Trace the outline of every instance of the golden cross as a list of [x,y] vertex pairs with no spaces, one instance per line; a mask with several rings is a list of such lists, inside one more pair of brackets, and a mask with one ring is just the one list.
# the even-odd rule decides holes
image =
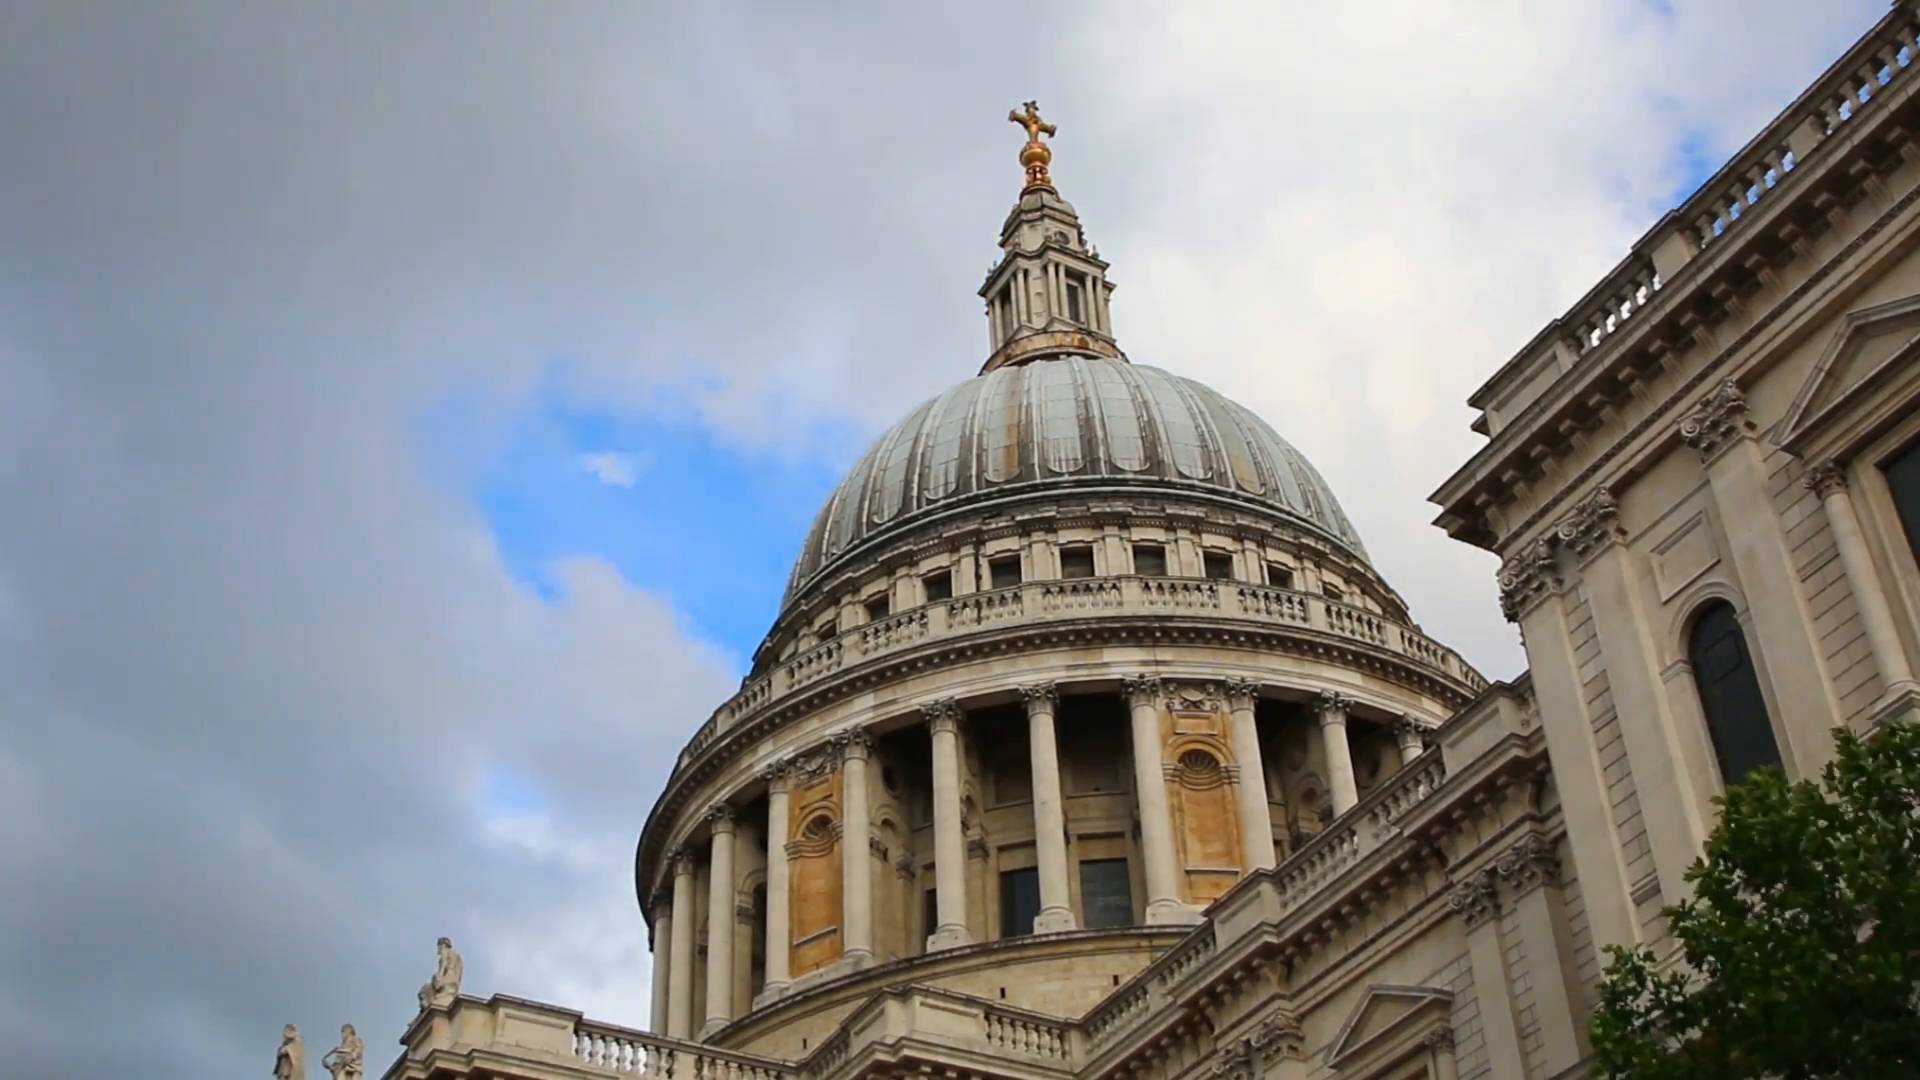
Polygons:
[[1012,122],[1022,125],[1028,133],[1029,142],[1037,143],[1040,135],[1055,136],[1057,132],[1055,125],[1044,121],[1040,116],[1036,101],[1029,101],[1024,104],[1023,110],[1010,111],[1008,119]]
[[1043,185],[1052,186],[1048,169],[1052,154],[1048,146],[1040,141],[1040,135],[1044,134],[1050,137],[1056,135],[1056,126],[1041,119],[1036,101],[1027,101],[1022,110],[1009,111],[1009,121],[1021,125],[1028,132],[1028,140],[1021,151],[1020,160],[1026,170],[1026,187]]

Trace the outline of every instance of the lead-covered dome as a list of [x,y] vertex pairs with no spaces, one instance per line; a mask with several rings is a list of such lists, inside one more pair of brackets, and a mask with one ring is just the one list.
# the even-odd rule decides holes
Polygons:
[[1317,470],[1257,415],[1201,383],[1120,358],[1067,355],[991,370],[924,403],[872,445],[836,490],[816,519],[788,584],[787,602],[838,559],[878,538],[952,509],[1051,491],[1168,489],[1229,499],[1292,519],[1366,559],[1363,544]]

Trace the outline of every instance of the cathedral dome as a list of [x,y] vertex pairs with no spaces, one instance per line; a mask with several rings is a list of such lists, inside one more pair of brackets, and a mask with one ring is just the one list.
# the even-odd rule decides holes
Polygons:
[[1103,355],[1055,355],[1042,360],[995,368],[922,404],[869,448],[820,511],[790,579],[787,602],[843,556],[951,510],[1055,492],[1137,494],[1152,488],[1223,499],[1271,512],[1318,533],[1364,560],[1364,546],[1323,479],[1306,459],[1253,412],[1203,384],[1150,367]]

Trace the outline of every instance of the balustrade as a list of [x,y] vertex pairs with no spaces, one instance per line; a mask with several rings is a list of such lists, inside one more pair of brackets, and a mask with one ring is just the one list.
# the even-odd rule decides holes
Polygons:
[[697,731],[680,757],[683,765],[704,751],[720,734],[785,696],[861,661],[961,633],[1019,621],[1081,618],[1098,614],[1196,614],[1317,630],[1381,648],[1464,684],[1474,694],[1485,688],[1487,682],[1453,652],[1410,627],[1400,626],[1375,613],[1315,594],[1271,586],[1181,578],[1155,578],[1126,576],[1041,581],[954,598],[903,611],[848,630],[783,662],[773,672],[751,679]]
[[719,1051],[693,1043],[585,1019],[576,1021],[571,1039],[574,1058],[585,1064],[617,1073],[654,1080],[789,1080],[798,1071],[778,1061]]

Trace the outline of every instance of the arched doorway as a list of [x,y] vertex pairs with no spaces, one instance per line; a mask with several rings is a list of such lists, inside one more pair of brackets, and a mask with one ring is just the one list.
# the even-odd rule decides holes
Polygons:
[[1689,639],[1689,653],[1705,719],[1724,782],[1730,786],[1742,782],[1752,770],[1765,766],[1780,766],[1782,761],[1756,673],[1733,605],[1718,599],[1705,606],[1697,615]]

